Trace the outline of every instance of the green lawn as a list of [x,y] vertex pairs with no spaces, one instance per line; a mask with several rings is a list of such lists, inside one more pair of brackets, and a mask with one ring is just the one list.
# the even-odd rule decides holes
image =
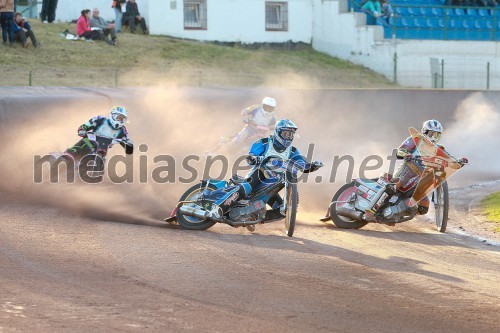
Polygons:
[[[500,192],[492,194],[488,196],[481,202],[481,206],[489,221],[500,224]],[[500,225],[493,228],[495,232],[500,232]]]
[[363,67],[317,52],[306,46],[294,51],[277,49],[256,49],[238,45],[233,47],[201,42],[176,39],[164,36],[145,36],[141,34],[131,34],[126,32],[118,35],[118,45],[114,47],[101,42],[69,41],[58,35],[66,29],[76,34],[76,25],[68,23],[42,24],[37,20],[29,20],[38,39],[42,45],[40,49],[22,49],[19,43],[13,48],[0,46],[0,68],[3,75],[0,75],[0,85],[28,85],[31,77],[32,85],[91,86],[114,86],[168,84],[184,86],[268,86],[292,88],[398,88],[382,76]]

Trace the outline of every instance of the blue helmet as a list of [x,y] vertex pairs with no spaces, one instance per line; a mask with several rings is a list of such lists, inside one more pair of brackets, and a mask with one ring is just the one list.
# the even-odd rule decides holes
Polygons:
[[285,119],[281,119],[276,123],[273,135],[273,141],[276,147],[279,151],[283,151],[289,147],[292,143],[295,133],[298,128],[291,120]]

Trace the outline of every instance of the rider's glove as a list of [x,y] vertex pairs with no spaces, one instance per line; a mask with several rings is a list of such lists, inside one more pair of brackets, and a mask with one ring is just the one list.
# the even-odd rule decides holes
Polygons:
[[78,136],[83,137],[87,136],[87,132],[82,130],[78,132]]
[[124,140],[122,145],[125,149],[125,153],[128,155],[133,154],[134,148],[133,141],[129,139],[125,139],[127,140]]
[[468,158],[464,157],[460,158],[458,162],[463,165],[467,164],[469,163]]
[[243,118],[243,122],[246,124],[250,123],[249,122],[249,119],[247,118]]
[[254,165],[258,163],[262,162],[263,158],[264,157],[260,156],[248,155],[246,159],[248,164],[250,165]]
[[323,167],[323,163],[319,161],[313,161],[311,164],[310,168],[310,172],[313,172],[319,169],[319,168]]
[[410,161],[415,157],[410,153],[409,153],[405,155],[404,158],[405,161]]

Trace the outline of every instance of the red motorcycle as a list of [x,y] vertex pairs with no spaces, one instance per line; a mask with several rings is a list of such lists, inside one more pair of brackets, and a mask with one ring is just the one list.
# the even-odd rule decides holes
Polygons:
[[432,192],[431,201],[435,209],[435,221],[437,228],[440,232],[445,232],[448,220],[449,200],[447,179],[469,162],[466,158],[458,159],[451,156],[441,147],[435,144],[414,128],[410,128],[411,135],[416,144],[419,155],[404,162],[396,179],[389,174],[385,174],[379,178],[373,179],[358,178],[342,186],[333,196],[326,215],[321,221],[325,222],[331,220],[337,227],[347,229],[358,229],[369,223],[380,223],[390,225],[411,220],[417,215],[419,202]]

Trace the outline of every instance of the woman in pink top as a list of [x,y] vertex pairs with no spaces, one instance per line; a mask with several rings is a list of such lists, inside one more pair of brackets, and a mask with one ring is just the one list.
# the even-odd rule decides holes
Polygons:
[[90,19],[91,13],[90,9],[85,9],[81,11],[81,15],[78,20],[76,28],[77,34],[79,37],[83,37],[86,39],[97,40],[101,40],[103,34],[101,30],[91,30],[90,25]]

